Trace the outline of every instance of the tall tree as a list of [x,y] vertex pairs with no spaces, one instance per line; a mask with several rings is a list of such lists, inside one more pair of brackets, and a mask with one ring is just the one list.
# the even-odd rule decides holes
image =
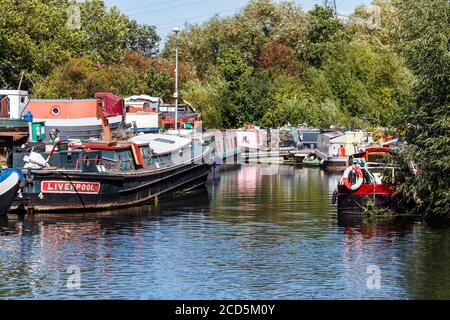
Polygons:
[[416,77],[412,97],[412,102],[406,105],[399,122],[405,128],[405,138],[408,145],[406,149],[406,156],[414,162],[417,167],[417,174],[414,179],[410,179],[407,188],[413,191],[419,200],[419,204],[416,210],[429,218],[437,218],[450,217],[450,83],[450,2],[446,0],[395,0],[394,3],[398,10],[400,23],[399,47]]
[[54,69],[52,73],[47,77],[35,84],[34,91],[35,95],[40,98],[46,98],[51,99],[64,98],[68,99],[70,98],[77,99],[92,98],[96,92],[109,91],[111,86],[110,77],[106,69],[99,65],[94,63],[87,57],[81,58],[71,58],[64,64]]
[[156,32],[156,28],[154,26],[146,25],[139,25],[135,20],[130,21],[128,26],[129,30],[129,34],[127,44],[127,50],[135,52],[142,56],[149,58],[156,56],[159,51],[159,44],[160,38]]
[[323,59],[323,55],[325,54],[328,44],[338,39],[338,37],[342,35],[343,24],[334,16],[333,11],[330,7],[324,7],[317,5],[309,12],[308,19],[308,31],[307,35],[308,43],[306,56],[306,60],[312,65],[317,67],[321,65]]
[[116,62],[123,56],[126,51],[129,33],[129,21],[127,17],[119,11],[117,7],[107,8],[102,0],[86,0],[80,4],[81,12],[81,31],[85,45],[83,48],[82,54],[89,57],[95,62],[108,64]]
[[76,44],[70,32],[66,27],[68,2],[63,0],[47,1],[39,0],[26,0],[20,1],[0,0],[0,87],[5,88],[16,88],[23,71],[26,75],[22,88],[27,89],[32,86],[29,75],[33,74],[46,75],[64,59],[64,53],[69,52]]
[[22,85],[22,89],[32,89],[34,83],[49,75],[57,67],[65,63],[69,57],[79,58],[87,57],[98,63],[105,64],[113,64],[119,62],[124,55],[130,50],[149,56],[157,52],[159,38],[152,26],[140,25],[130,20],[115,7],[108,9],[102,0],[85,0],[79,3],[74,0],[0,0],[0,88],[17,88],[22,72],[26,73]]

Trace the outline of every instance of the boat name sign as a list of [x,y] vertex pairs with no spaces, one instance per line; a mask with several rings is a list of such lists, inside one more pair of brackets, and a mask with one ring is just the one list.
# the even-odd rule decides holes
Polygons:
[[69,181],[71,182],[65,181],[42,181],[41,186],[41,191],[44,193],[65,193],[76,194],[74,193],[83,194],[99,194],[100,190],[101,184],[97,182],[87,182]]

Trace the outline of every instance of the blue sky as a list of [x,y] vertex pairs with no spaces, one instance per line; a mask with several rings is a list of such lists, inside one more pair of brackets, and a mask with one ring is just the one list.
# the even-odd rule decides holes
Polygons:
[[[182,27],[186,22],[193,23],[201,23],[217,13],[221,16],[227,16],[233,14],[248,3],[249,0],[166,0],[103,0],[109,8],[114,5],[120,8],[127,15],[141,23],[156,25],[158,33],[164,41],[174,26],[178,26]],[[338,12],[342,14],[350,14],[356,6],[362,4],[370,5],[371,0],[336,0]],[[306,10],[310,9],[316,4],[321,4],[323,0],[297,0],[296,3]]]

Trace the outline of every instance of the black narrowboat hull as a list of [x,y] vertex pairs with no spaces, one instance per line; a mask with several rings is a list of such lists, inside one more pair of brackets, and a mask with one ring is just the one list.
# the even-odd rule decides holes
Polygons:
[[233,170],[241,168],[242,166],[241,154],[240,153],[238,154],[234,154],[227,157],[221,160],[219,164],[215,162],[211,166],[211,174],[214,175],[220,174],[220,172],[224,172]]
[[189,163],[175,167],[145,172],[124,174],[94,173],[83,173],[63,171],[31,171],[27,173],[27,183],[13,205],[13,209],[33,212],[90,211],[103,210],[131,206],[141,204],[166,193],[179,190],[187,191],[205,185],[210,169],[210,165],[206,163],[195,164]]
[[344,171],[347,167],[347,165],[346,160],[341,160],[334,159],[330,160],[325,160],[323,164],[323,168],[327,171],[334,172],[339,172]]
[[382,195],[378,194],[372,195],[366,195],[344,194],[339,194],[337,197],[337,208],[338,214],[355,213],[362,213],[368,201],[372,201],[374,208],[379,209],[383,209],[387,211],[395,211],[395,203],[391,196]]

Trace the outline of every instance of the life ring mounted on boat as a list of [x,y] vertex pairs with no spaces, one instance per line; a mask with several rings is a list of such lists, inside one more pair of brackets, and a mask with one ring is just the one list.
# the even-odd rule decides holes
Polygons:
[[[362,185],[364,180],[364,175],[360,167],[355,165],[347,168],[344,173],[343,178],[344,185],[349,189],[353,191],[355,191],[359,189]],[[351,172],[355,171],[357,175],[356,181],[353,185],[349,180],[349,177]]]

